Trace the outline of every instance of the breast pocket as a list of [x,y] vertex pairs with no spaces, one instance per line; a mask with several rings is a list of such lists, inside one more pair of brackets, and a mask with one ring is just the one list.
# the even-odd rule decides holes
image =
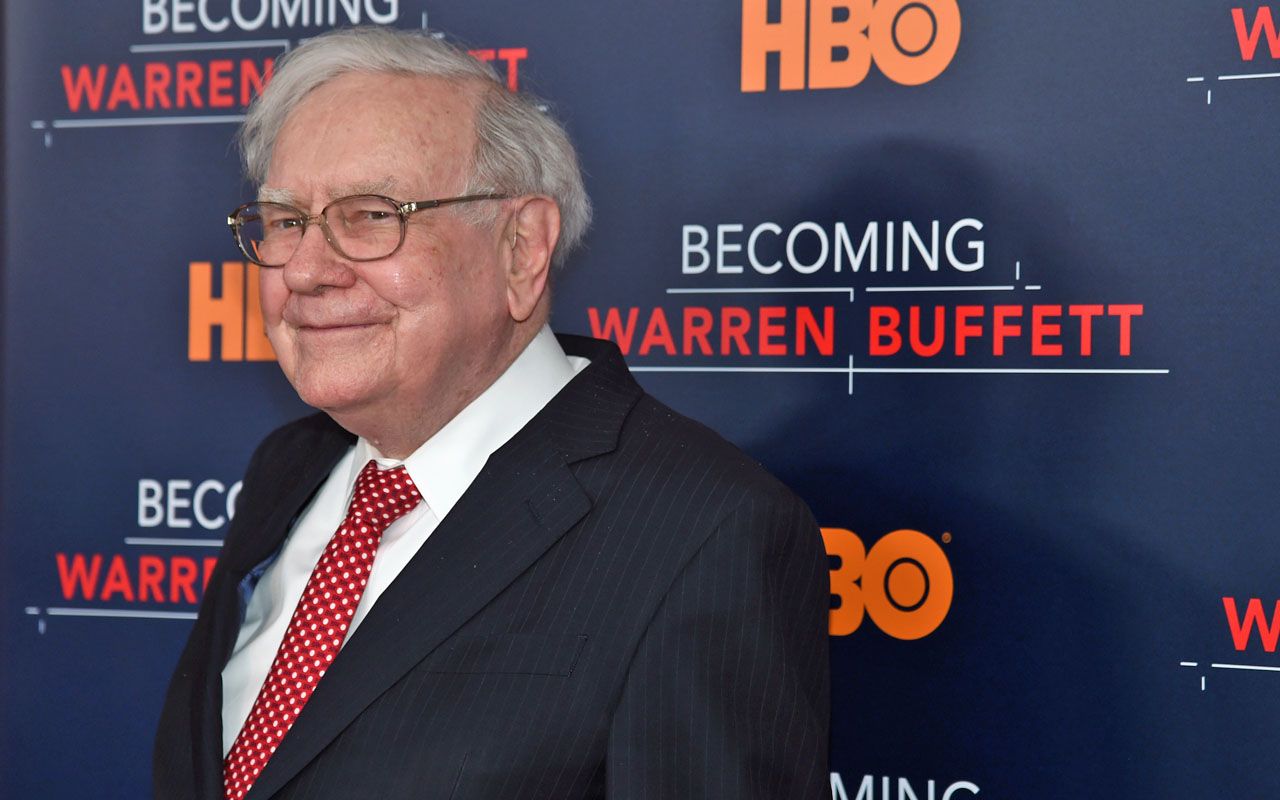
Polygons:
[[452,674],[491,674],[534,675],[568,677],[572,675],[588,639],[588,635],[556,634],[489,634],[485,635],[460,635],[448,642],[426,665],[429,672]]

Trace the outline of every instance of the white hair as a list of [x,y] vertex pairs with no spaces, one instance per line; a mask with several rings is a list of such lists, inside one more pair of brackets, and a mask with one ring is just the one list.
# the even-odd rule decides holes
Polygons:
[[336,30],[314,37],[277,61],[270,82],[250,108],[238,135],[246,174],[260,188],[265,181],[276,139],[289,116],[308,93],[342,74],[354,72],[392,73],[478,83],[482,87],[474,118],[475,143],[466,194],[498,192],[514,195],[539,194],[554,198],[561,212],[561,233],[554,257],[558,264],[579,244],[590,222],[593,211],[582,181],[577,155],[562,124],[540,109],[539,103],[529,95],[508,91],[493,68],[452,44],[422,32],[380,27],[356,27]]

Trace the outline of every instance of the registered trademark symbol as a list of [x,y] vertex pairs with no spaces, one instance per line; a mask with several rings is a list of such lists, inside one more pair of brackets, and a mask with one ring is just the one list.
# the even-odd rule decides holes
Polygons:
[[952,534],[948,531],[942,533],[941,540],[944,544],[952,542]]

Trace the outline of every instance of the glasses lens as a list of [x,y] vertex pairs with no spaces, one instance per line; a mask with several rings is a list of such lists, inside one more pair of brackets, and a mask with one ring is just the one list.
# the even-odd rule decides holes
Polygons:
[[400,245],[403,235],[403,224],[397,207],[385,198],[365,195],[358,195],[341,199],[329,206],[326,212],[326,222],[339,250],[348,257],[355,260],[373,260],[391,255]]
[[288,206],[264,202],[249,205],[240,210],[236,217],[238,242],[243,252],[253,261],[264,266],[281,266],[289,260],[301,239],[304,223],[298,211]]

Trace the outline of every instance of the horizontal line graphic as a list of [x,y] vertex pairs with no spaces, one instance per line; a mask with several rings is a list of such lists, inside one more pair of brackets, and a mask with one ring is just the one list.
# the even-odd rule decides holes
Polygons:
[[851,301],[854,297],[854,287],[815,287],[811,288],[795,287],[761,288],[754,287],[750,288],[666,288],[666,294],[745,294],[756,293],[765,294],[788,293],[847,293]]
[[992,285],[990,286],[949,286],[923,287],[867,287],[863,290],[869,292],[938,292],[961,291],[1010,291],[1015,289],[1013,285]]
[[1215,663],[1209,665],[1214,668],[1221,669],[1245,670],[1252,671],[1280,672],[1280,666],[1247,665],[1243,664]]
[[632,372],[667,372],[706,373],[731,372],[746,373],[820,373],[905,374],[928,373],[973,374],[1169,374],[1170,369],[1043,368],[951,368],[895,367],[872,368],[868,367],[770,367],[660,366],[630,366]]
[[289,46],[289,39],[265,39],[263,40],[249,40],[217,42],[138,44],[130,45],[129,49],[130,53],[197,51],[231,49],[244,49],[266,47],[281,47],[287,50]]
[[1255,79],[1280,78],[1280,72],[1274,72],[1272,73],[1259,73],[1245,74],[1219,75],[1217,80],[1242,80]]
[[844,374],[850,370],[846,367],[727,367],[667,366],[630,366],[630,370],[634,372],[683,372],[716,373],[730,372],[741,373],[829,373]]
[[56,608],[52,607],[47,609],[47,613],[51,616],[104,617],[111,618],[136,618],[193,620],[197,618],[197,612],[176,612],[154,611],[98,609],[68,608]]
[[236,123],[243,121],[245,117],[241,114],[235,115],[186,116],[128,117],[93,119],[54,119],[51,125],[56,129],[122,127],[165,125],[178,125]]
[[221,547],[224,542],[220,539],[197,539],[150,537],[125,537],[124,541],[126,545],[159,546],[198,547]]
[[1096,368],[895,368],[855,368],[850,371],[864,373],[946,373],[969,374],[998,374],[1002,373],[1015,374],[1168,374],[1170,369],[1118,369]]

